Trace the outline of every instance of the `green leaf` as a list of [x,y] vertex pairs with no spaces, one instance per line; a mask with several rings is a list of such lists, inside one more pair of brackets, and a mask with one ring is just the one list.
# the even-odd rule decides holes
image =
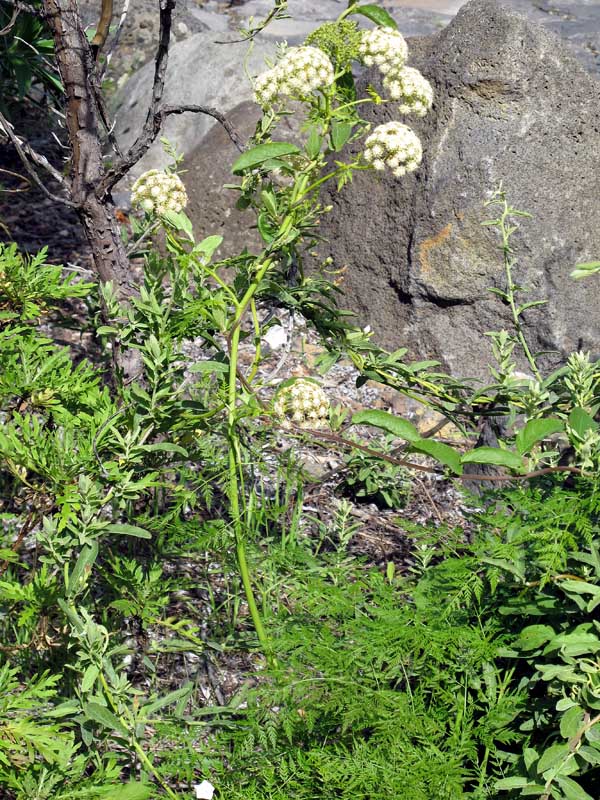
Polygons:
[[310,128],[305,148],[309,157],[313,160],[317,157],[320,152],[322,145],[322,139],[317,126],[313,125]]
[[521,431],[519,431],[516,437],[516,445],[518,452],[522,455],[529,453],[533,446],[544,439],[553,434],[564,430],[564,422],[556,418],[549,417],[547,418],[529,420]]
[[570,633],[565,633],[555,636],[549,643],[547,647],[548,652],[560,649],[565,656],[570,656],[574,657],[589,654],[596,654],[600,649],[600,639],[594,634],[581,629],[577,629]]
[[514,643],[514,646],[523,651],[529,651],[537,649],[552,639],[555,635],[553,628],[547,625],[532,625],[523,629]]
[[446,444],[429,439],[422,439],[411,445],[411,451],[417,451],[429,455],[441,463],[449,467],[454,473],[458,475],[462,474],[461,456],[455,449]]
[[218,249],[223,241],[223,237],[218,235],[211,235],[202,240],[202,241],[194,246],[192,253],[199,253],[206,257],[206,261],[210,260],[215,251]]
[[392,16],[388,12],[376,5],[368,4],[354,8],[351,14],[360,14],[366,17],[377,25],[385,27],[391,27],[397,30],[398,26]]
[[191,222],[185,213],[181,212],[166,211],[161,215],[172,227],[185,233],[192,242],[194,241],[193,230]]
[[550,769],[554,769],[560,765],[569,755],[571,751],[570,750],[568,744],[559,744],[557,745],[553,745],[543,752],[536,766],[537,772],[541,775]]
[[576,433],[583,438],[589,429],[596,429],[598,425],[591,415],[583,408],[575,408],[568,417],[568,426]]
[[351,422],[352,426],[362,424],[382,429],[390,433],[399,438],[412,443],[419,441],[421,438],[416,428],[409,422],[388,412],[380,410],[367,410],[354,413]]
[[90,664],[85,671],[81,683],[81,691],[85,693],[89,691],[93,686],[99,674],[99,668],[94,664]]
[[496,790],[508,790],[526,787],[530,782],[528,778],[519,776],[502,779],[496,782],[495,787]]
[[570,778],[562,776],[558,776],[555,780],[563,791],[565,796],[565,800],[594,800],[577,782]]
[[152,796],[155,790],[154,787],[138,782],[130,782],[126,784],[119,784],[117,792],[113,789],[113,794],[107,795],[107,797],[115,798],[118,797],[118,800],[149,800]]
[[107,530],[112,533],[131,536],[144,539],[151,539],[152,537],[151,533],[140,527],[127,524],[116,523],[108,526]]
[[569,739],[575,736],[583,725],[584,711],[579,706],[575,705],[568,709],[562,716],[560,722],[560,732],[563,738]]
[[92,567],[95,562],[98,555],[98,545],[97,541],[93,541],[91,545],[83,547],[75,564],[72,571],[68,576],[66,589],[67,595],[70,597],[77,593],[77,589],[85,586],[87,575],[91,571]]
[[337,151],[341,150],[344,145],[348,140],[353,130],[353,124],[346,122],[333,121],[331,131],[331,138],[334,150]]
[[300,152],[299,148],[292,144],[284,142],[272,142],[263,144],[243,153],[234,163],[231,170],[235,174],[241,174],[246,171],[254,168],[274,158],[278,158],[282,156],[296,154]]
[[600,765],[600,752],[594,748],[590,747],[587,745],[583,745],[577,750],[578,754],[582,757],[589,763],[595,766]]
[[579,279],[595,274],[600,271],[600,261],[596,261],[594,262],[590,262],[578,264],[575,269],[571,272],[570,277],[575,279]]
[[468,463],[476,463],[489,464],[499,466],[503,466],[516,471],[522,471],[523,467],[523,463],[521,457],[514,452],[492,447],[479,447],[463,455],[461,460],[463,464]]
[[126,736],[128,735],[127,729],[121,720],[107,708],[97,703],[90,702],[84,705],[83,710],[86,717],[91,720],[102,725],[111,730],[115,730]]
[[181,699],[189,697],[194,687],[191,682],[181,688],[176,690],[175,690],[160,698],[144,706],[142,710],[146,718],[158,710],[167,706],[175,703]]
[[188,455],[187,451],[182,447],[176,444],[168,442],[159,442],[147,445],[140,445],[135,449],[147,452],[163,452],[176,453],[185,457],[189,456]]
[[229,364],[221,361],[205,360],[196,363],[189,367],[188,371],[192,373],[216,373],[227,374],[229,371]]

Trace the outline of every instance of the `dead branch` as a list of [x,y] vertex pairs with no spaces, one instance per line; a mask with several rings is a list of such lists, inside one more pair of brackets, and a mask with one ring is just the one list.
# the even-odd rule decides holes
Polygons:
[[34,16],[43,18],[46,15],[44,10],[28,3],[17,0],[0,0],[0,3],[11,6],[21,12],[25,12]]
[[130,0],[124,0],[124,2],[121,14],[116,31],[112,40],[108,51],[105,57],[105,60],[98,80],[101,82],[109,66],[114,51],[118,45],[123,28],[128,14],[129,8]]
[[96,32],[91,42],[91,49],[96,61],[98,56],[104,45],[108,36],[113,14],[113,0],[102,0],[101,15],[96,30]]
[[20,12],[20,9],[14,6],[13,11],[11,18],[8,23],[4,28],[0,29],[0,36],[7,35],[11,30],[15,24],[17,19]]
[[244,146],[241,138],[234,127],[224,115],[216,109],[211,107],[198,105],[184,105],[178,106],[164,105],[154,115],[151,126],[145,126],[144,131],[117,165],[108,171],[104,180],[97,190],[98,196],[101,198],[114,187],[145,154],[156,139],[161,130],[165,120],[168,116],[186,113],[200,113],[210,116],[221,124],[238,150],[243,153]]
[[24,167],[32,179],[45,195],[54,202],[73,208],[77,205],[67,198],[56,195],[49,191],[41,179],[32,165],[32,162],[48,171],[61,187],[68,190],[68,185],[61,173],[52,166],[45,157],[38,153],[27,143],[16,135],[10,122],[9,122],[0,111],[0,127],[7,136],[13,145]]

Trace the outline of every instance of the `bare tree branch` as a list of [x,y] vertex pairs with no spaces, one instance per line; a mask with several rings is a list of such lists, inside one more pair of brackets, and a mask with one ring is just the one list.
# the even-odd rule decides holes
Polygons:
[[235,128],[224,114],[213,108],[199,105],[184,105],[178,106],[164,105],[156,112],[152,122],[152,126],[149,130],[145,128],[145,137],[140,136],[125,155],[122,161],[108,171],[104,180],[99,186],[97,192],[98,196],[102,197],[142,158],[156,139],[162,128],[164,121],[168,116],[186,113],[201,113],[212,117],[223,126],[233,143],[241,153],[245,149],[241,138]]
[[50,192],[41,180],[32,165],[32,162],[48,171],[61,187],[68,191],[69,187],[64,177],[48,161],[45,157],[35,151],[31,146],[16,135],[10,122],[9,122],[0,111],[0,127],[5,133],[15,148],[24,167],[32,179],[47,197],[55,202],[69,207],[76,208],[77,204],[64,197],[61,197]]
[[108,52],[106,54],[104,63],[98,80],[101,82],[110,64],[114,51],[118,45],[120,38],[129,10],[130,0],[124,0],[124,2],[120,18],[113,38],[110,44]]
[[45,17],[47,13],[43,9],[22,1],[20,0],[0,0],[0,3],[8,5],[20,11],[25,12],[37,17]]
[[91,42],[91,50],[96,61],[99,54],[105,43],[108,36],[113,14],[113,0],[102,0],[101,11],[101,15],[96,30],[96,32]]
[[15,24],[17,19],[20,12],[20,9],[14,6],[12,15],[10,20],[6,26],[0,30],[0,37],[8,34]]

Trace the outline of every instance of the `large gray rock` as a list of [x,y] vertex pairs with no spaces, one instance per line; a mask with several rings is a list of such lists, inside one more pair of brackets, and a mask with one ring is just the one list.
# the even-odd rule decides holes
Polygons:
[[[411,60],[433,83],[437,95],[433,110],[425,120],[409,121],[422,139],[425,154],[421,169],[399,181],[362,172],[339,195],[332,191],[333,212],[323,221],[322,232],[330,241],[326,249],[337,267],[348,266],[344,302],[390,346],[408,346],[413,357],[438,357],[456,374],[486,378],[491,346],[485,332],[511,327],[507,307],[487,289],[505,285],[497,231],[481,224],[491,213],[482,203],[502,181],[512,206],[530,212],[534,218],[523,220],[513,242],[518,261],[515,270],[516,282],[532,288],[527,300],[549,298],[547,306],[524,313],[525,327],[534,349],[559,351],[547,359],[555,362],[574,349],[597,349],[600,338],[600,281],[575,282],[568,276],[575,263],[600,257],[600,121],[600,83],[584,71],[555,36],[489,0],[471,0],[442,33],[412,45]],[[393,106],[378,106],[369,111],[375,125],[394,117]],[[379,86],[379,77],[371,71],[362,81]]]
[[[275,52],[275,42],[264,40],[256,43],[250,52],[247,43],[219,43],[220,36],[214,32],[202,32],[171,46],[163,103],[173,105],[205,105],[226,113],[252,96],[252,85],[244,73],[244,63],[251,75],[266,69],[264,59]],[[141,130],[148,109],[154,72],[154,63],[150,62],[138,71],[123,87],[117,99],[119,107],[116,119],[116,137],[123,148],[129,147]],[[215,123],[213,118],[206,115],[186,113],[169,117],[161,134],[169,139],[181,153],[189,154],[196,148]],[[158,140],[142,161],[137,164],[131,175],[137,175],[148,169],[165,167],[168,161]]]

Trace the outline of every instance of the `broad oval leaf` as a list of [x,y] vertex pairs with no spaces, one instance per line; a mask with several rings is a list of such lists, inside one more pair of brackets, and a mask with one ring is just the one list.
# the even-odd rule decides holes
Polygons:
[[529,420],[521,431],[519,431],[516,437],[516,444],[518,452],[523,455],[529,452],[534,445],[551,435],[564,430],[564,422],[558,418],[547,418]]
[[263,144],[241,154],[231,167],[234,174],[241,174],[246,171],[256,167],[272,159],[287,155],[298,154],[300,151],[298,147],[292,144],[284,142],[272,142]]
[[385,27],[391,27],[397,30],[398,28],[397,24],[391,15],[382,8],[376,5],[368,4],[367,5],[359,6],[352,10],[351,14],[360,14],[366,17],[377,25]]
[[523,467],[522,458],[514,452],[492,447],[480,447],[468,452],[462,456],[461,463],[476,463],[487,464],[506,467],[512,470],[522,471]]
[[591,429],[593,430],[597,428],[598,424],[590,414],[583,408],[578,407],[573,409],[568,419],[568,426],[581,437],[585,436],[586,432]]
[[361,424],[368,425],[382,429],[404,440],[412,443],[420,440],[421,438],[416,428],[409,422],[388,412],[380,410],[366,410],[354,414],[352,418],[351,424],[356,425]]
[[410,449],[419,452],[429,455],[441,463],[449,467],[455,474],[460,475],[462,474],[461,456],[455,449],[448,445],[431,439],[422,439],[413,444]]

